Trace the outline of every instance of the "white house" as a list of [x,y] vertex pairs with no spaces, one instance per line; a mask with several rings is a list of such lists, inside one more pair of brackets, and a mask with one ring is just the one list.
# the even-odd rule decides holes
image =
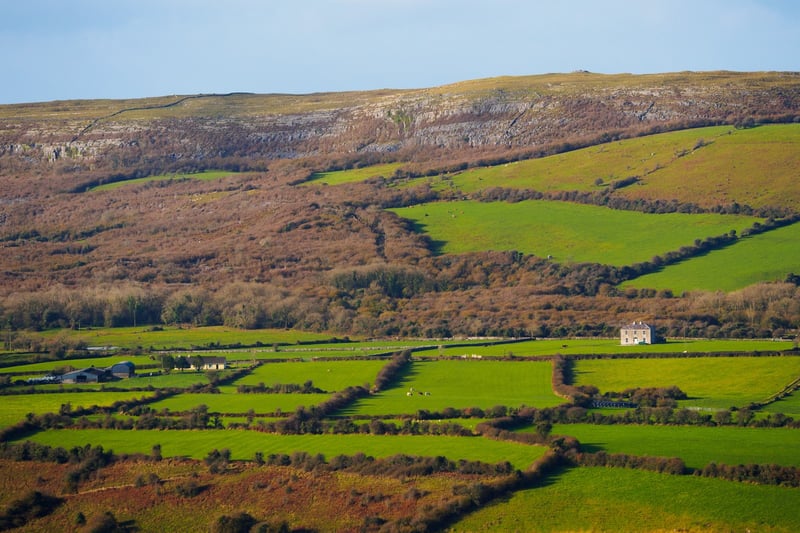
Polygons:
[[[209,356],[207,357],[200,357],[198,361],[194,362],[191,358],[190,361],[191,368],[195,370],[223,370],[227,368],[227,362],[225,357],[219,357]],[[199,363],[200,368],[196,367]]]
[[655,330],[652,326],[640,321],[623,326],[620,331],[620,339],[623,346],[629,345],[652,344],[655,342]]

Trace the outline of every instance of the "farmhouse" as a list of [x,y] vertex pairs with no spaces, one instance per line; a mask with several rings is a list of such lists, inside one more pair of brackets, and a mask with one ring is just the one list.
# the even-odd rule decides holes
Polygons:
[[653,327],[643,322],[639,321],[623,326],[620,331],[620,339],[623,346],[628,345],[653,344],[655,340],[655,331]]
[[106,370],[93,367],[74,371],[62,375],[61,379],[62,383],[76,384],[83,383],[95,383],[106,380],[108,375]]
[[225,357],[200,357],[196,363],[193,359],[191,363],[191,368],[195,370],[223,370],[227,368],[227,361]]

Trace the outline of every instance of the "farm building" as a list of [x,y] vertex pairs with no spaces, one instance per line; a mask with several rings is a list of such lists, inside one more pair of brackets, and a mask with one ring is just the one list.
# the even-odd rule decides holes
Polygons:
[[64,374],[61,378],[62,383],[96,383],[101,381],[105,381],[108,377],[106,370],[93,367],[74,371]]
[[111,366],[109,370],[112,376],[116,378],[130,378],[134,376],[135,372],[135,365],[128,361],[122,361]]
[[201,357],[202,363],[198,369],[197,365],[192,361],[191,368],[195,370],[223,370],[227,368],[227,361],[225,357]]
[[655,343],[655,331],[653,327],[643,322],[639,321],[623,326],[620,331],[620,339],[623,346],[628,345],[651,344]]

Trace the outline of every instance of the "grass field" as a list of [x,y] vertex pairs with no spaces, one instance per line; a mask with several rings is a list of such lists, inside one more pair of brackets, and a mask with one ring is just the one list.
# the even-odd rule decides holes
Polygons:
[[313,454],[322,453],[329,459],[337,455],[353,455],[359,452],[376,457],[384,457],[402,453],[421,456],[443,456],[453,460],[478,460],[493,464],[508,460],[515,468],[524,469],[544,454],[546,448],[474,437],[344,435],[273,435],[254,431],[236,430],[155,431],[147,430],[135,431],[113,430],[51,430],[38,433],[27,439],[49,445],[69,448],[89,444],[102,444],[105,449],[111,449],[117,453],[149,453],[154,444],[160,444],[164,457],[183,456],[201,459],[214,449],[230,448],[232,459],[252,460],[256,452],[261,450],[265,455],[282,453],[287,454],[297,451],[305,451]]
[[257,385],[261,383],[267,386],[278,384],[302,384],[309,380],[313,382],[315,387],[331,392],[341,391],[349,386],[371,385],[381,368],[386,365],[386,361],[376,360],[360,361],[270,363],[262,365],[249,374],[221,390],[235,389],[238,385]]
[[268,414],[280,411],[286,413],[295,411],[300,406],[309,407],[323,402],[329,398],[330,394],[265,394],[207,393],[191,394],[187,393],[170,397],[150,404],[152,408],[158,411],[166,409],[172,412],[184,412],[189,411],[201,405],[207,405],[209,413],[244,414],[252,409],[256,414]]
[[507,499],[490,505],[471,514],[451,527],[449,532],[564,531],[614,531],[637,532],[669,531],[718,532],[749,531],[790,533],[800,529],[800,490],[789,488],[742,484],[713,479],[677,476],[623,469],[601,468],[575,468],[548,479],[543,486],[517,492]]
[[69,366],[79,369],[93,366],[99,368],[106,368],[123,361],[128,361],[139,367],[147,365],[159,365],[158,361],[150,358],[150,356],[134,356],[128,355],[124,356],[114,355],[113,356],[95,357],[76,359],[66,359],[40,362],[0,368],[0,374],[5,373],[39,373],[51,371],[55,369]]
[[222,178],[239,174],[238,172],[226,171],[208,170],[203,172],[184,174],[173,174],[157,175],[134,179],[100,185],[92,188],[91,191],[101,191],[114,190],[126,186],[139,185],[150,182],[161,181],[183,180],[187,179],[207,181],[217,180]]
[[459,408],[478,407],[485,409],[500,405],[517,407],[523,405],[541,407],[555,406],[565,401],[552,392],[551,383],[552,367],[549,362],[450,361],[449,361],[430,361],[426,362],[413,362],[411,367],[393,387],[370,397],[359,400],[350,408],[339,414],[356,415],[385,415],[415,413],[420,410],[437,411],[448,407]]
[[628,187],[620,191],[621,195],[633,198],[675,198],[681,201],[698,203],[705,206],[726,205],[735,201],[755,207],[770,206],[780,206],[794,209],[800,201],[800,190],[797,186],[797,169],[800,165],[800,124],[775,124],[746,129],[730,130],[730,134],[704,137],[710,144],[674,161],[646,177],[640,186]]
[[642,387],[667,387],[676,385],[688,395],[690,399],[678,402],[681,406],[690,407],[719,408],[742,407],[754,402],[762,401],[781,390],[800,376],[800,356],[780,357],[719,357],[697,358],[580,360],[575,365],[576,385],[596,385],[601,392],[614,391],[619,392],[629,388]]
[[642,346],[621,346],[619,339],[578,338],[580,339],[545,339],[529,341],[501,343],[490,346],[458,347],[448,347],[445,343],[440,350],[438,347],[413,352],[415,357],[458,356],[480,355],[484,357],[502,357],[510,354],[522,357],[551,356],[557,354],[567,355],[586,354],[684,353],[774,352],[792,349],[793,341],[714,339],[669,339],[664,343]]
[[254,345],[260,343],[267,347],[276,344],[295,344],[299,342],[316,342],[330,340],[334,335],[278,329],[244,330],[221,326],[198,327],[186,328],[170,326],[156,328],[146,327],[100,328],[76,330],[49,330],[40,334],[46,338],[66,334],[69,338],[86,342],[90,346],[109,346],[123,348],[152,347],[158,349],[173,349],[199,347],[205,347],[213,344],[232,345],[239,343],[245,345]]
[[[209,383],[208,375],[204,372],[188,371],[178,371],[174,370],[168,374],[148,376],[146,371],[130,379],[122,379],[111,382],[90,383],[73,385],[69,384],[36,385],[36,390],[62,390],[69,391],[73,389],[96,391],[108,388],[126,389],[151,387],[155,389],[164,388],[187,388],[197,384],[205,384]],[[224,376],[224,370],[219,373]]]
[[600,425],[580,424],[554,424],[553,434],[575,436],[586,451],[604,450],[610,453],[622,453],[645,456],[680,457],[690,468],[701,468],[711,462],[734,465],[743,464],[775,464],[800,467],[800,455],[796,452],[800,446],[800,430],[781,428],[742,428],[734,426],[711,427],[701,426]]
[[[499,187],[542,191],[575,190],[584,191],[601,190],[614,181],[633,176],[642,176],[656,169],[670,165],[677,157],[677,153],[690,152],[700,139],[710,140],[731,130],[729,126],[685,130],[613,142],[547,157],[516,162],[495,166],[472,169],[453,176],[451,181],[454,186],[465,192],[471,192],[490,187]],[[598,179],[603,181],[599,184],[595,183]]]
[[306,184],[321,185],[335,185],[363,181],[375,177],[379,177],[389,178],[393,176],[396,170],[402,167],[404,163],[392,163],[338,171],[314,173]]
[[100,391],[98,392],[37,394],[9,395],[0,397],[0,427],[12,425],[24,419],[28,413],[38,414],[51,413],[58,413],[62,405],[70,404],[73,410],[82,407],[88,408],[95,405],[100,406],[110,406],[116,402],[151,396],[148,392],[114,392]]
[[654,256],[690,245],[696,240],[727,233],[732,230],[740,232],[758,219],[743,216],[708,214],[693,215],[680,213],[654,214],[616,210],[603,207],[551,201],[525,201],[516,203],[464,201],[431,203],[390,210],[401,216],[414,222],[418,231],[423,232],[440,245],[437,251],[444,254],[454,254],[492,250],[514,250],[543,257],[551,256],[555,262],[591,262],[621,266],[649,260]]
[[730,291],[742,288],[760,281],[785,280],[788,274],[800,272],[800,249],[797,245],[800,240],[800,222],[764,233],[743,238],[734,245],[667,267],[660,271],[637,278],[622,285],[624,287],[670,289],[677,294],[687,291],[697,290],[716,291]]
[[763,407],[760,411],[767,413],[781,413],[788,416],[791,416],[796,419],[800,418],[800,391],[795,391],[794,393],[784,398],[778,400]]

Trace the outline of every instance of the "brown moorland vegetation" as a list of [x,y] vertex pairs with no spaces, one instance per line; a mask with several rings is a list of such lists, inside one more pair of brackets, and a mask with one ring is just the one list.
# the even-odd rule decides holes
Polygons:
[[[701,125],[728,124],[735,127],[796,120],[800,113],[800,76],[792,73],[742,73],[714,72],[638,76],[580,73],[471,81],[432,89],[305,95],[203,95],[124,101],[72,101],[0,106],[0,311],[6,329],[173,323],[224,324],[250,328],[271,326],[375,335],[449,336],[454,335],[604,335],[626,320],[658,318],[662,333],[722,336],[777,336],[793,330],[800,321],[797,277],[728,294],[674,295],[668,292],[617,288],[618,283],[664,264],[665,257],[621,269],[595,264],[561,264],[513,252],[487,252],[437,257],[434,244],[405,221],[382,209],[451,198],[453,193],[433,190],[416,177],[562,152],[600,142]],[[297,187],[314,172],[383,163],[401,162],[395,176],[335,186]],[[93,185],[173,172],[187,173],[208,169],[223,169],[231,174],[215,180],[173,179],[92,191]],[[683,209],[689,207],[653,187],[640,209]],[[629,187],[611,192],[623,208],[631,208]],[[565,191],[561,201],[596,201]]]

